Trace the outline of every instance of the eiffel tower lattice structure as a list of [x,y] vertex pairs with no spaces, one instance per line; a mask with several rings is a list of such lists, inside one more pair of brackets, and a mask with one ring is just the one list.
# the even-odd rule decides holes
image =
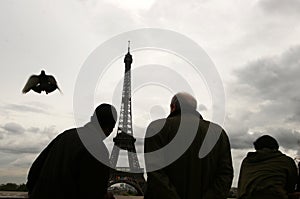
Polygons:
[[[137,191],[139,195],[143,195],[144,190],[146,182],[143,175],[144,171],[140,166],[136,152],[135,143],[136,140],[133,136],[132,119],[131,96],[131,65],[133,60],[130,51],[129,41],[128,43],[128,52],[125,56],[124,60],[125,66],[125,71],[123,87],[122,96],[121,108],[120,112],[118,128],[116,137],[113,138],[114,144],[110,158],[110,163],[112,168],[109,181],[109,186],[118,183],[125,183],[133,186]],[[117,163],[119,156],[120,150],[124,150],[128,152],[128,157],[129,167],[117,167]]]

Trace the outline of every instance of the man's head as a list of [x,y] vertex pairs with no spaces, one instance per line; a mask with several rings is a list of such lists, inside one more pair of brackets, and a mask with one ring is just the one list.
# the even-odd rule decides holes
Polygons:
[[185,110],[189,111],[192,110],[196,110],[197,106],[197,102],[195,98],[191,95],[187,93],[183,92],[180,92],[173,96],[170,106],[171,112]]
[[255,150],[260,150],[264,148],[273,149],[273,150],[277,150],[279,149],[279,145],[275,138],[272,137],[268,135],[264,135],[260,137],[253,143],[254,145]]
[[101,104],[96,108],[94,113],[92,117],[91,118],[91,122],[99,123],[103,131],[106,136],[109,136],[115,126],[115,125],[117,118],[117,112],[114,106],[113,106],[109,104]]

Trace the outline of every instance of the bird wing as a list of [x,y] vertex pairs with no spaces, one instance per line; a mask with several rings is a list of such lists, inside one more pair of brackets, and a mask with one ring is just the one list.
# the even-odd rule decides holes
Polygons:
[[36,75],[32,75],[28,80],[23,89],[22,92],[23,93],[25,94],[26,93],[29,91],[39,83],[39,77]]
[[55,85],[60,92],[61,94],[62,92],[60,88],[59,88],[57,83],[54,77],[50,75],[48,77],[48,82],[50,82],[50,84]]

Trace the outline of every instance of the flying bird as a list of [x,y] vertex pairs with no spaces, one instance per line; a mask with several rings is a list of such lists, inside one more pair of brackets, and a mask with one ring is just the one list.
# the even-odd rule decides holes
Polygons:
[[24,94],[32,90],[38,93],[40,93],[43,91],[47,92],[45,93],[47,94],[52,92],[57,89],[62,93],[59,87],[58,86],[56,81],[54,77],[50,75],[46,75],[45,71],[43,69],[40,74],[41,75],[32,75],[28,80],[22,91]]

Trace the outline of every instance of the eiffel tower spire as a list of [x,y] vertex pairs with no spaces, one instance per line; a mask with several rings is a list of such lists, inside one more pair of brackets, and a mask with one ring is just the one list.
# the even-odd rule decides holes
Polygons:
[[130,39],[128,42],[128,53],[130,53]]
[[132,55],[130,53],[130,41],[128,41],[128,50],[127,54],[126,54],[124,59],[125,67],[125,74],[128,72],[130,72],[132,61],[133,63]]
[[[130,41],[128,41],[128,51],[124,58],[125,68],[123,87],[122,96],[121,108],[120,112],[118,128],[116,137],[113,138],[114,144],[112,152],[110,157],[110,161],[111,167],[115,169],[111,174],[110,178],[111,184],[121,177],[126,177],[127,180],[130,181],[130,184],[134,184],[136,189],[142,194],[143,185],[145,184],[145,180],[143,176],[143,168],[140,168],[140,166],[136,152],[135,143],[136,140],[133,135],[132,116],[131,91],[131,65],[133,61],[132,56],[130,53]],[[119,156],[120,150],[128,150],[128,157],[129,167],[117,167],[117,163]],[[121,170],[125,171],[127,172],[121,172]]]

